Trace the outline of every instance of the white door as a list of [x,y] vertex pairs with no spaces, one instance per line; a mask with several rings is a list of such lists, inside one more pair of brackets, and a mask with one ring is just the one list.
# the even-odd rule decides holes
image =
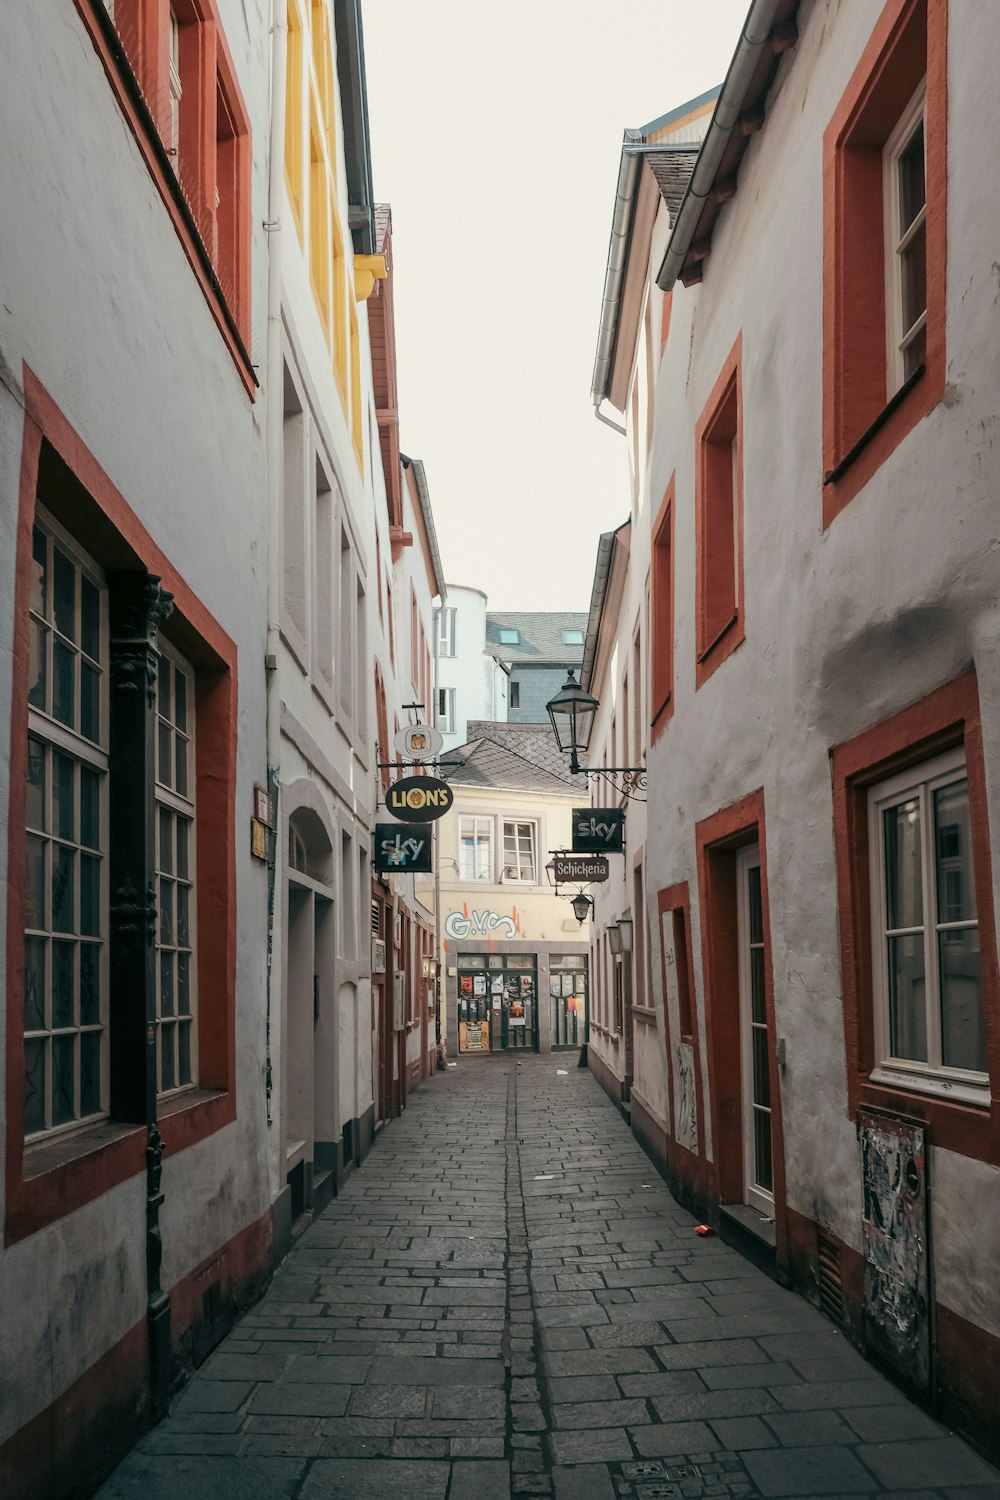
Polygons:
[[762,906],[760,849],[756,844],[740,851],[737,860],[738,898],[738,924],[743,1144],[744,1164],[744,1201],[769,1219],[773,1217],[774,1207],[769,1052],[765,992],[765,941]]

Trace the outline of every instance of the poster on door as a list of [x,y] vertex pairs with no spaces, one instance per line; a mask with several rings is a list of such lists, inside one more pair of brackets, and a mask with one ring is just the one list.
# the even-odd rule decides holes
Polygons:
[[487,988],[487,978],[485,974],[476,974],[474,977],[474,995],[477,997],[485,996]]
[[510,1000],[508,1019],[508,1028],[524,1028],[526,1024],[525,1002],[519,998]]

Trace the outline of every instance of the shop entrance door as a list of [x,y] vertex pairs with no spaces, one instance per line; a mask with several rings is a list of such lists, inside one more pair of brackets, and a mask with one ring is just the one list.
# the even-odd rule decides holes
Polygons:
[[536,1050],[538,1025],[537,1006],[537,976],[535,956],[485,954],[481,955],[463,954],[458,957],[459,983],[458,1008],[460,1052],[468,1052]]
[[579,1048],[587,1038],[586,1025],[588,1001],[587,955],[553,955],[549,962],[550,1018],[552,1049]]

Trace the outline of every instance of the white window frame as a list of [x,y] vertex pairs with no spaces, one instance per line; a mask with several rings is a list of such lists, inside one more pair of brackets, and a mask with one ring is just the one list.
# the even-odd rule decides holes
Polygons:
[[[192,665],[161,637],[157,644],[158,654],[171,668],[170,715],[163,716],[158,695],[156,716],[157,774],[154,780],[155,816],[155,858],[157,889],[157,919],[155,1004],[156,1008],[156,1082],[158,1098],[173,1097],[198,1086],[197,884],[196,753],[195,730],[195,673]],[[161,845],[161,811],[170,818],[175,829],[178,818],[188,821],[187,876],[179,877],[173,856],[170,870],[165,870]],[[160,781],[160,749],[161,725],[169,727],[172,766],[171,783],[175,773],[177,743],[186,743],[186,794]],[[175,956],[172,968],[173,1015],[165,1018],[162,1013],[161,954],[168,949]],[[165,879],[172,884],[172,942],[162,944],[162,889]],[[176,1042],[182,1023],[188,1027],[190,1079],[177,1082],[179,1052]],[[177,1005],[179,993],[177,955],[187,954],[189,1011],[182,1017]],[[186,680],[186,728],[177,728],[174,677],[178,670]],[[162,1040],[168,1032],[171,1039],[174,1083],[162,1087]],[[186,888],[188,908],[188,943],[179,943],[178,896],[181,887]]]
[[169,81],[171,137],[168,153],[173,157],[175,173],[177,171],[179,156],[179,139],[180,103],[183,91],[180,74],[179,41],[179,21],[172,8],[169,13]]
[[756,867],[763,880],[760,846],[755,844],[738,850],[736,865],[737,883],[738,979],[741,1046],[741,1112],[742,1118],[744,1202],[767,1219],[774,1217],[774,1192],[758,1182],[755,1125],[757,1112],[768,1115],[771,1156],[771,1180],[774,1181],[774,1100],[769,1091],[770,1104],[764,1105],[756,1099],[753,1043],[755,1031],[763,1030],[765,1035],[765,1057],[770,1057],[770,1045],[767,1036],[767,1023],[754,1020],[752,1012],[752,972],[751,953],[754,948],[766,949],[767,935],[763,928],[763,890],[761,894],[762,909],[761,913],[762,931],[760,940],[751,940],[749,872]]
[[455,607],[443,607],[437,611],[438,619],[438,657],[443,658],[452,658],[456,656],[456,616],[457,612]]
[[[903,306],[902,255],[926,223],[926,80],[923,80],[911,99],[886,143],[883,154],[884,231],[885,257],[887,364],[887,396],[891,397],[906,381],[905,352],[926,326],[926,283],[924,310],[909,329],[903,327]],[[917,129],[923,126],[925,202],[902,236],[899,231],[901,205],[899,185],[899,162]]]
[[[460,815],[459,822],[458,871],[460,880],[493,882],[494,876],[495,823],[494,817],[475,815]],[[485,831],[487,850],[485,874],[467,874],[463,869],[463,843],[469,824],[473,825],[472,831],[474,856],[473,863],[474,868],[479,862],[475,855],[480,838]]]
[[[441,732],[447,734],[454,734],[456,730],[456,689],[452,687],[440,687],[436,690],[437,698],[435,721],[436,728]],[[441,704],[445,703],[445,712],[441,711]]]
[[[34,524],[46,537],[47,597],[41,614],[29,603],[30,618],[43,626],[42,647],[45,657],[46,707],[28,706],[28,737],[45,746],[45,830],[32,835],[44,839],[42,860],[43,920],[25,932],[27,938],[38,937],[45,941],[44,1027],[24,1032],[25,1042],[42,1041],[45,1055],[43,1127],[25,1135],[25,1144],[59,1138],[106,1118],[109,1110],[109,798],[108,783],[109,697],[108,690],[109,636],[107,581],[102,572],[71,536],[39,506]],[[73,647],[73,710],[81,704],[80,689],[83,659],[80,578],[85,577],[99,592],[98,614],[100,633],[99,658],[89,658],[99,669],[98,743],[86,738],[76,723],[67,726],[48,711],[54,689],[53,642],[60,637]],[[82,844],[80,770],[74,770],[74,836],[61,839],[55,826],[53,764],[55,753],[100,776],[99,848]],[[73,1089],[74,1118],[57,1124],[52,1124],[54,1087],[53,1040],[59,1036],[76,1036]],[[73,986],[73,1025],[57,1027],[52,1024],[53,943],[57,941],[74,941]],[[53,850],[57,845],[74,851],[72,931],[54,929],[51,911]],[[54,550],[56,544],[76,569],[73,639],[58,630],[55,615]],[[80,945],[87,936],[94,936],[98,950],[98,1020],[85,1025],[81,1022],[78,964]],[[101,860],[97,935],[83,935],[80,917],[80,863],[84,856]],[[78,1112],[82,1100],[80,1038],[85,1033],[100,1035],[98,1108],[85,1115]]]
[[[508,884],[537,885],[539,873],[539,826],[537,820],[528,818],[506,817],[501,820],[500,835],[500,866],[503,883]],[[529,849],[531,861],[531,875],[529,879],[522,878],[520,871],[522,857],[519,831],[522,827],[529,829]],[[512,865],[506,864],[508,829],[514,829],[516,864]]]
[[[978,917],[955,923],[938,922],[936,865],[932,800],[934,791],[967,778],[965,752],[957,749],[870,787],[868,795],[874,1018],[875,1065],[871,1077],[874,1082],[984,1106],[990,1103],[989,1073],[947,1067],[941,1060],[941,1017],[937,933],[944,928],[967,930],[979,926]],[[893,1057],[890,1050],[889,995],[886,967],[886,939],[889,934],[886,905],[886,868],[882,812],[908,800],[919,796],[921,808],[921,856],[925,995],[928,1061]],[[977,891],[977,907],[984,893]]]

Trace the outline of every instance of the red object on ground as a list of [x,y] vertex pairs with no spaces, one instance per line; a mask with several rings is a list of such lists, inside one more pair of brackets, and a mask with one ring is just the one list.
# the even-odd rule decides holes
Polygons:
[[707,1224],[700,1224],[695,1227],[695,1233],[705,1237],[714,1235],[715,1231],[713,1227]]

